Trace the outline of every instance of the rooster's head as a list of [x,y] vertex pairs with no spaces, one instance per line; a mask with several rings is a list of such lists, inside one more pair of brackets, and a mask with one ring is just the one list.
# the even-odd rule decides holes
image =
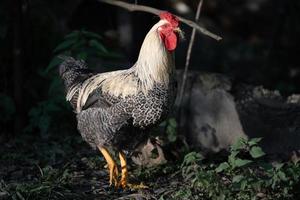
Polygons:
[[161,38],[164,43],[167,50],[172,51],[176,49],[178,37],[180,35],[181,31],[179,28],[179,21],[177,17],[168,12],[163,12],[160,14],[160,18],[163,23],[158,29],[157,29]]

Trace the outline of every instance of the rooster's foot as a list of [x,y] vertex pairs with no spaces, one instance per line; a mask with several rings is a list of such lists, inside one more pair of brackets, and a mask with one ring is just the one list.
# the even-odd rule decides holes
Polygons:
[[116,187],[118,187],[119,183],[118,182],[118,170],[117,166],[115,162],[111,156],[106,148],[102,147],[98,147],[101,152],[103,155],[107,163],[109,171],[110,176],[109,177],[109,182],[110,186],[113,185]]

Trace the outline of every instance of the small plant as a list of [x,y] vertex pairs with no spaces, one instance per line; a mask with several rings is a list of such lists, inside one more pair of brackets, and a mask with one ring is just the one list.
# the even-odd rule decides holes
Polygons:
[[262,149],[258,146],[258,142],[260,142],[262,138],[254,138],[250,140],[249,141],[243,138],[239,138],[236,143],[230,147],[230,155],[228,156],[228,160],[229,161],[221,163],[216,169],[217,174],[218,173],[226,170],[230,172],[237,168],[243,167],[252,163],[253,163],[253,160],[245,159],[240,158],[239,155],[241,154],[245,154],[249,153],[250,156],[254,159],[260,158],[261,157],[265,155],[265,154]]
[[[254,138],[249,140],[241,138],[233,145],[230,148],[229,154],[226,161],[218,164],[205,160],[201,154],[194,152],[187,154],[184,159],[181,168],[183,178],[189,183],[179,190],[177,194],[184,199],[196,198],[205,199],[259,199],[263,198],[268,199],[288,199],[293,198],[293,191],[299,183],[300,171],[300,167],[298,163],[283,163],[271,164],[263,159],[265,154],[259,144],[262,138]],[[183,192],[190,188],[192,188],[191,192]]]
[[177,139],[177,124],[176,119],[172,118],[171,118],[167,120],[166,123],[166,132],[168,139],[169,142],[175,142]]

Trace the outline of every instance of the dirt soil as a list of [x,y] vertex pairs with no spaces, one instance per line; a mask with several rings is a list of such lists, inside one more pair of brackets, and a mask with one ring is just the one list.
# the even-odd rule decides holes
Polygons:
[[69,136],[65,137],[52,137],[44,138],[40,137],[30,138],[23,137],[9,142],[5,142],[0,148],[0,200],[9,199],[100,199],[159,199],[162,195],[166,198],[168,194],[173,192],[183,185],[182,177],[178,165],[169,163],[162,166],[145,169],[135,166],[130,162],[129,174],[131,183],[143,183],[149,187],[149,189],[137,190],[128,190],[117,189],[109,186],[108,179],[108,172],[105,166],[105,162],[99,153],[93,150],[81,140],[80,136]]

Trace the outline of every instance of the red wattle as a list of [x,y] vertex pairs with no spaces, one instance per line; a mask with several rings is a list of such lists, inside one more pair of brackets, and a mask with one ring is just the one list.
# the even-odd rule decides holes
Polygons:
[[171,33],[164,37],[164,43],[167,50],[171,51],[175,50],[175,49],[177,45],[177,35],[175,33],[171,32]]

